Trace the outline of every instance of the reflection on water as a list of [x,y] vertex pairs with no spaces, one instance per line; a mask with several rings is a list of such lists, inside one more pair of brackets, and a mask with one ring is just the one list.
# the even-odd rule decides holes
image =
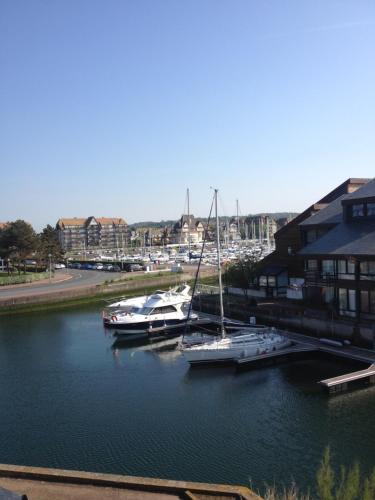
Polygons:
[[371,387],[355,392],[329,397],[321,391],[317,381],[354,369],[349,363],[329,360],[306,360],[239,373],[231,366],[190,368],[183,356],[168,343],[150,343],[144,339],[128,339],[124,342],[115,342],[112,334],[104,331],[99,312],[94,306],[78,310],[1,318],[0,329],[0,432],[0,462],[14,463],[201,481],[249,484],[249,478],[260,488],[265,482],[283,484],[292,477],[301,485],[312,483],[324,447],[330,443],[337,464],[347,465],[357,458],[366,471],[375,461],[373,422],[375,415],[375,388]]

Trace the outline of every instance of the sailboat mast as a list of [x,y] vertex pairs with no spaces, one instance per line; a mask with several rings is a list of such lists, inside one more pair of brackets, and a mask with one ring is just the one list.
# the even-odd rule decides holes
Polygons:
[[217,196],[219,190],[215,189],[215,207],[216,225],[217,247],[217,264],[219,283],[220,310],[221,334],[222,337],[225,337],[224,320],[223,294],[222,280],[221,271],[221,266],[220,243],[220,234],[219,221],[217,205]]
[[187,188],[187,201],[188,219],[188,254],[189,262],[190,262],[191,244],[190,239],[191,241],[190,230],[190,207],[189,192],[189,188]]
[[240,234],[240,230],[239,213],[239,207],[238,198],[236,201],[237,217],[237,238],[238,238]]

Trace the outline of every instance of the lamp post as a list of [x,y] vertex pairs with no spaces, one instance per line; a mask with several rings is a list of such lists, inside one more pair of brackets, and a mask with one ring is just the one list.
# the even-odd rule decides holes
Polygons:
[[51,253],[48,254],[49,262],[49,281],[51,284],[51,274],[52,270],[51,257],[52,257]]

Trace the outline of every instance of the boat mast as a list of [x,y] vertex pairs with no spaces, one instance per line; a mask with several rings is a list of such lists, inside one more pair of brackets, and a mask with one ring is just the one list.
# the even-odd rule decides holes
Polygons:
[[236,201],[237,217],[237,239],[239,238],[240,232],[239,214],[239,207],[238,198]]
[[190,232],[190,211],[189,192],[189,188],[187,188],[187,202],[188,220],[188,253],[189,263],[190,261],[191,246],[190,239],[191,239]]
[[219,283],[220,310],[221,334],[222,338],[226,337],[225,336],[224,319],[223,294],[222,280],[221,271],[221,267],[220,244],[220,234],[219,221],[217,205],[217,199],[218,189],[215,189],[215,207],[216,225],[217,247],[217,264]]

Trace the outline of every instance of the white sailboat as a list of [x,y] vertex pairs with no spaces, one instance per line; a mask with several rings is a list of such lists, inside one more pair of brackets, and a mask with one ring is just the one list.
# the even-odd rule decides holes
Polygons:
[[220,247],[219,222],[217,206],[217,198],[218,190],[215,188],[215,208],[216,222],[217,244],[217,263],[219,283],[220,311],[221,337],[217,339],[206,342],[195,344],[182,341],[180,345],[180,350],[190,364],[198,364],[209,363],[233,360],[242,357],[248,357],[266,353],[281,349],[290,345],[290,340],[278,333],[272,328],[269,332],[260,334],[250,327],[239,330],[234,336],[227,336],[224,325],[223,289],[222,284],[221,268]]

